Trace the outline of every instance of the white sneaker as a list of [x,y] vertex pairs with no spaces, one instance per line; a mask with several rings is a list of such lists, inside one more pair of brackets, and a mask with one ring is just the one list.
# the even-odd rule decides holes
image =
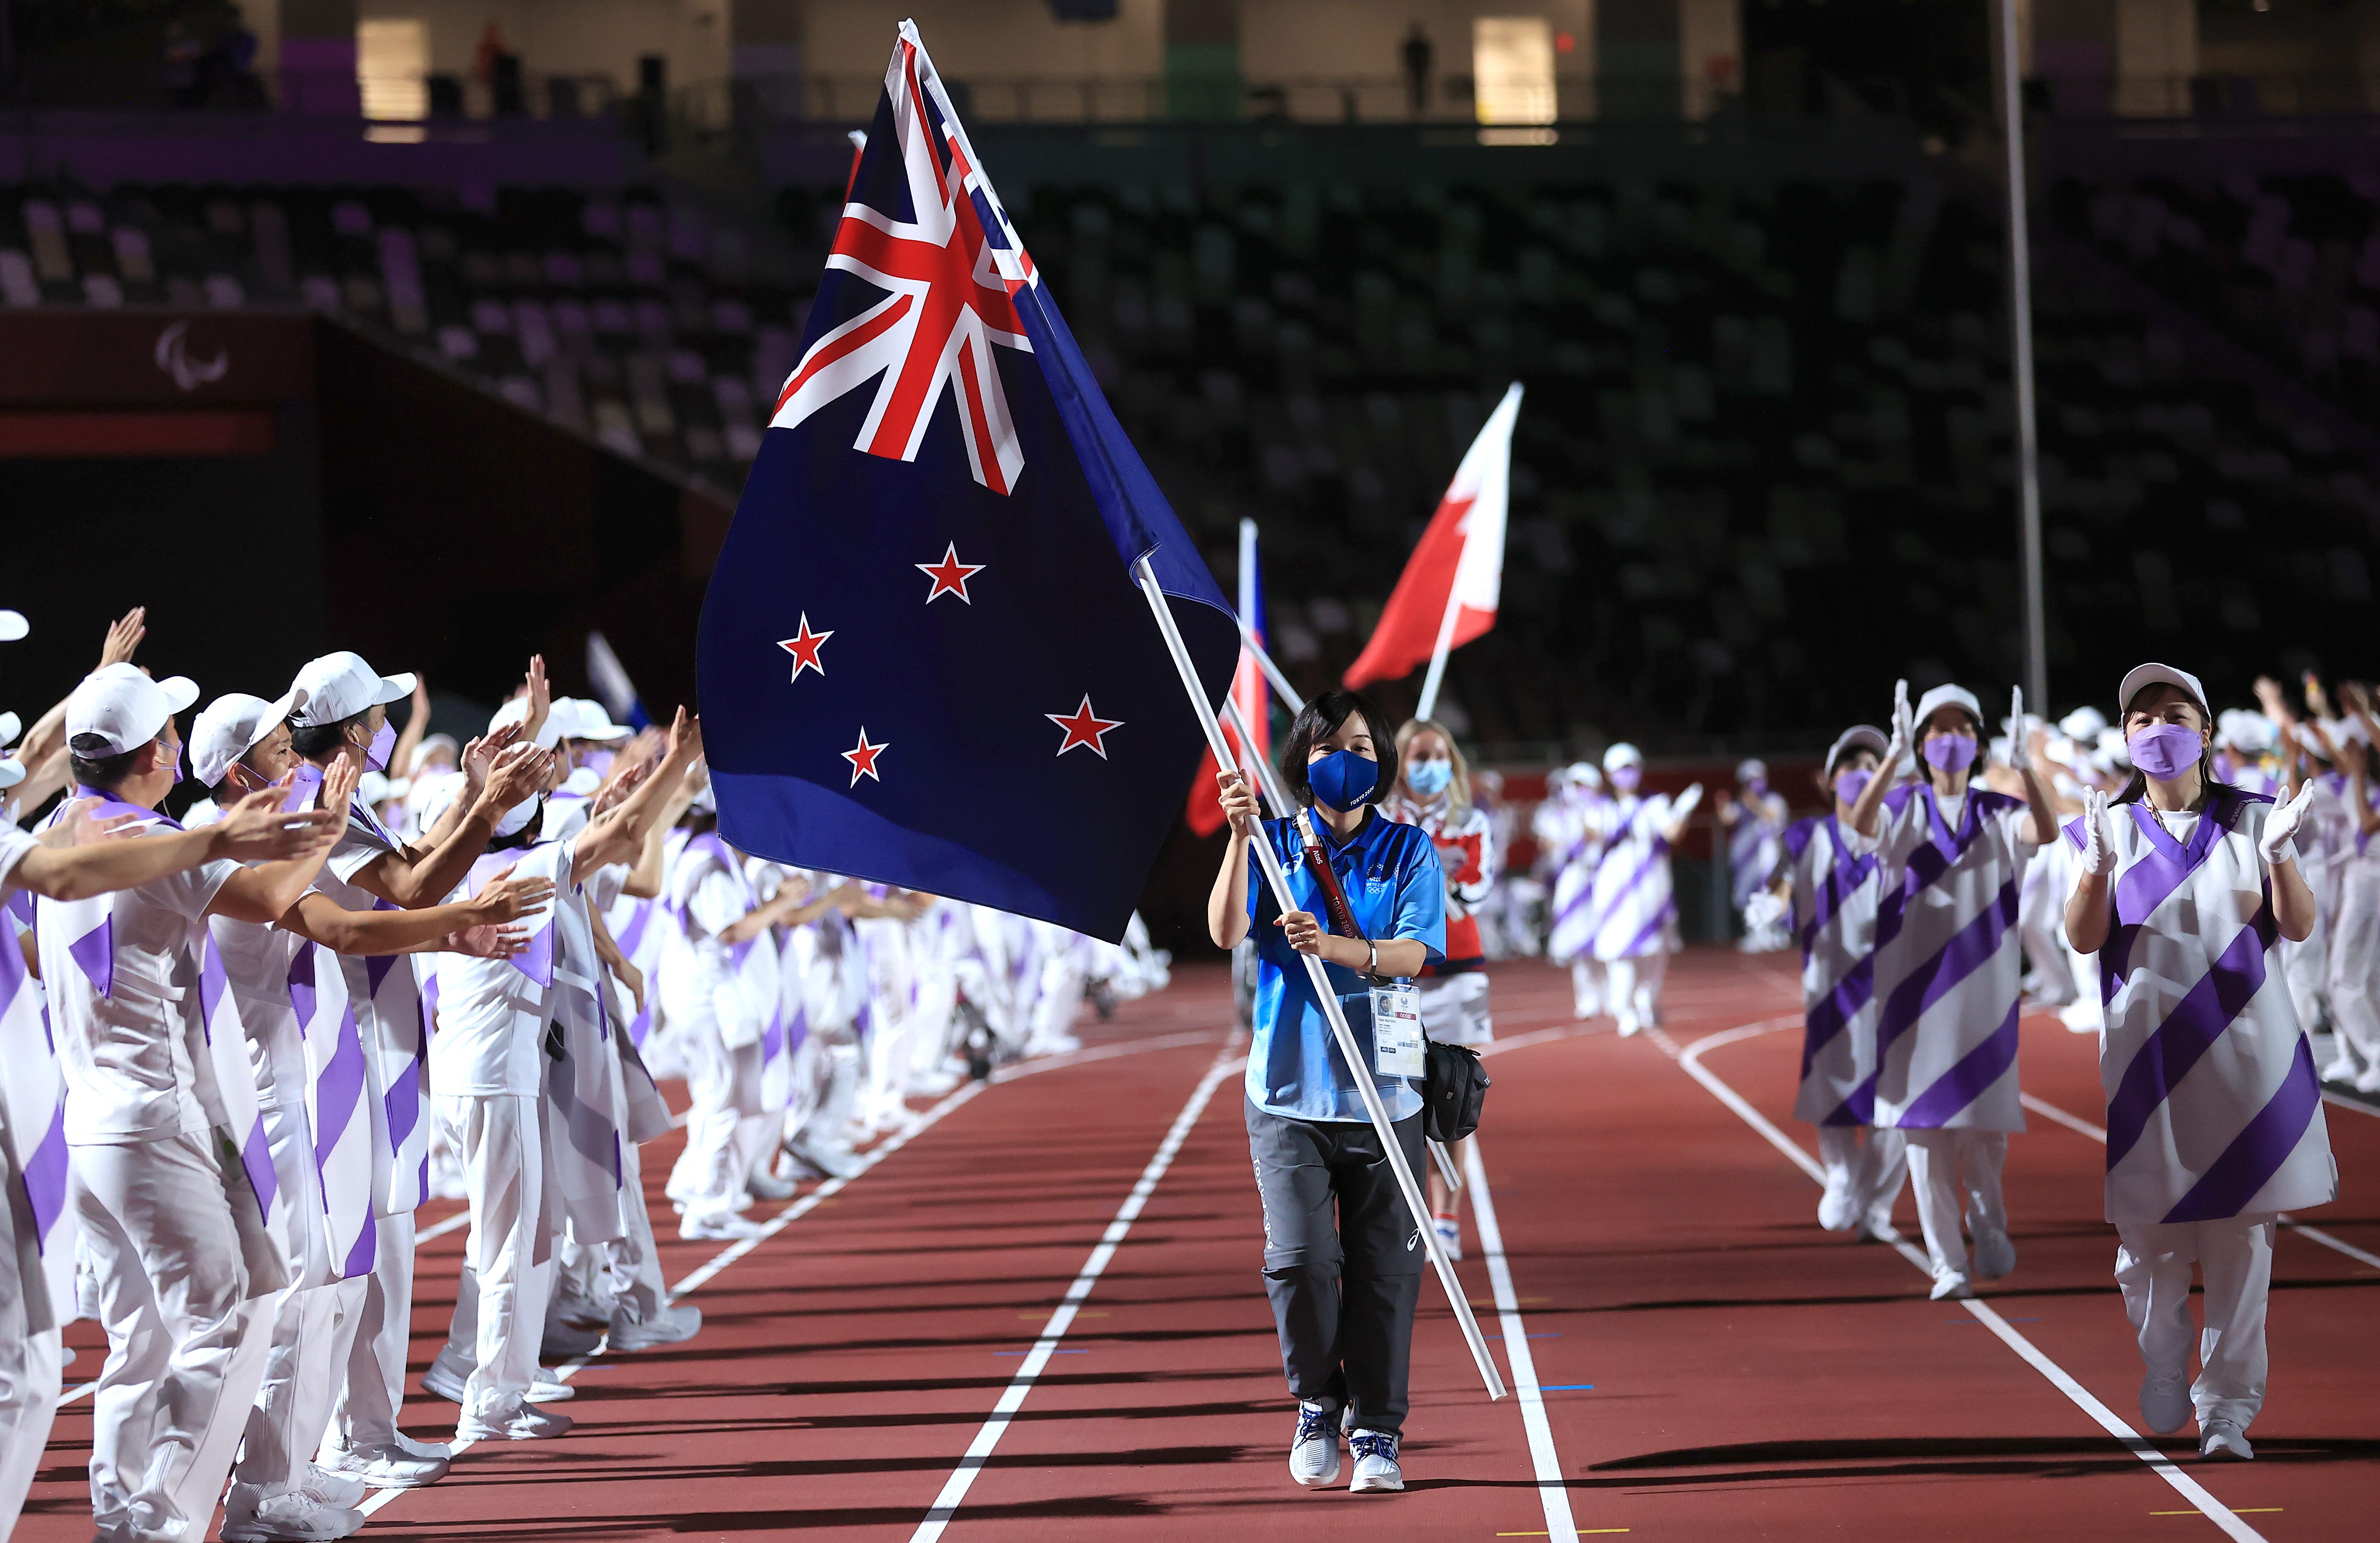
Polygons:
[[680,1343],[691,1339],[701,1329],[702,1316],[699,1307],[691,1305],[674,1304],[664,1306],[654,1318],[643,1319],[631,1317],[625,1306],[614,1313],[609,1331],[609,1348],[613,1352],[631,1352]]
[[1289,1455],[1289,1469],[1293,1481],[1305,1488],[1322,1488],[1335,1483],[1341,1472],[1338,1423],[1333,1412],[1318,1402],[1305,1401],[1299,1404],[1299,1418]]
[[2253,1460],[2254,1453],[2240,1427],[2234,1421],[2223,1417],[2202,1424],[2201,1458],[2208,1458],[2222,1455],[2242,1460]]
[[525,1396],[530,1403],[541,1404],[566,1401],[577,1397],[577,1390],[572,1383],[563,1380],[552,1368],[540,1366]]
[[319,1464],[332,1474],[356,1478],[376,1489],[422,1488],[443,1479],[450,1469],[445,1446],[426,1449],[437,1455],[416,1455],[407,1448],[424,1445],[409,1442],[399,1433],[400,1445],[376,1449],[354,1449],[325,1445],[318,1458]]
[[332,1473],[315,1463],[306,1464],[296,1488],[322,1504],[336,1509],[356,1509],[369,1497],[371,1488],[357,1477]]
[[570,1429],[573,1423],[569,1415],[524,1403],[512,1415],[492,1424],[466,1415],[456,1426],[457,1440],[531,1440],[557,1437]]
[[423,1376],[422,1384],[425,1391],[456,1404],[464,1403],[466,1397],[466,1385],[470,1367],[458,1367],[453,1364],[442,1349]]
[[1945,1270],[1937,1272],[1929,1298],[1934,1301],[1968,1299],[1974,1295],[1970,1278],[1965,1272]]
[[1402,1491],[1404,1487],[1398,1457],[1399,1437],[1390,1433],[1358,1429],[1350,1434],[1349,1444],[1354,1458],[1354,1469],[1350,1492]]
[[2365,1094],[2380,1093],[2380,1063],[2376,1063],[2356,1076],[2353,1085],[2356,1091]]
[[298,1488],[267,1495],[252,1485],[234,1484],[225,1499],[225,1517],[219,1536],[229,1543],[315,1543],[348,1537],[361,1528],[366,1518],[357,1510],[327,1506]]
[[608,1307],[581,1292],[573,1291],[557,1298],[552,1309],[552,1316],[558,1321],[582,1327],[600,1328],[607,1322],[610,1315]]
[[2016,1264],[2016,1251],[2012,1242],[2004,1231],[1993,1230],[1976,1233],[1973,1239],[1973,1275],[1987,1282],[2000,1280],[2011,1273]]
[[1848,1174],[1839,1178],[1829,1177],[1817,1206],[1817,1221],[1822,1229],[1830,1233],[1851,1229],[1855,1218],[1855,1209]]
[[1449,1260],[1458,1261],[1463,1258],[1460,1218],[1440,1216],[1433,1218],[1435,1231]]
[[746,1188],[756,1200],[774,1203],[791,1199],[796,1192],[796,1185],[792,1181],[779,1178],[768,1172],[757,1171],[747,1177]]
[[2192,1411],[2186,1367],[2164,1377],[2153,1372],[2144,1374],[2139,1400],[2142,1415],[2150,1431],[2156,1434],[2169,1434],[2179,1430],[2190,1420]]
[[2319,1074],[2319,1080],[2324,1083],[2352,1084],[2358,1074],[2358,1069],[2351,1057],[2342,1053],[2327,1064]]
[[1616,1015],[1617,1032],[1621,1038],[1632,1037],[1638,1033],[1643,1026],[1637,1014],[1632,1010],[1621,1012]]
[[797,1136],[784,1142],[784,1149],[798,1161],[805,1164],[825,1177],[849,1178],[858,1170],[858,1160],[847,1146],[832,1144]]
[[764,1230],[762,1224],[733,1212],[720,1212],[701,1215],[689,1214],[682,1221],[679,1231],[683,1241],[735,1241],[757,1236]]

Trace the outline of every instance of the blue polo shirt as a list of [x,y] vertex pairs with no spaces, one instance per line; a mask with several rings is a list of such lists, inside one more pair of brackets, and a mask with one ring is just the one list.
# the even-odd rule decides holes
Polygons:
[[[1287,1118],[1333,1122],[1367,1122],[1360,1092],[1338,1049],[1301,956],[1288,943],[1258,859],[1250,852],[1249,908],[1259,965],[1245,1094],[1260,1109]],[[1342,844],[1318,818],[1312,821],[1362,935],[1376,941],[1419,940],[1434,964],[1445,958],[1445,886],[1443,868],[1426,832],[1366,810],[1364,823]],[[1305,864],[1303,841],[1292,820],[1265,820],[1262,832],[1281,861],[1296,907],[1330,923],[1318,886]],[[1324,966],[1370,1073],[1372,1048],[1369,983],[1360,969]],[[1420,1112],[1418,1080],[1371,1074],[1390,1120],[1403,1120]]]

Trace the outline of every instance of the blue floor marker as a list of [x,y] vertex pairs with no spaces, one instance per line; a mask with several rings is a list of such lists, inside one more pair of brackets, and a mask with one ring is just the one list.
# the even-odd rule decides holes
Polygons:
[[1574,1384],[1572,1385],[1541,1385],[1538,1391],[1542,1392],[1566,1391],[1594,1391],[1594,1384]]

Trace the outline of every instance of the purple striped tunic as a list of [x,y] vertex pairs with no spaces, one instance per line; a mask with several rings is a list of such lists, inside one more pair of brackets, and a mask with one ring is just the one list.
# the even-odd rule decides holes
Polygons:
[[[2099,955],[2107,1024],[2101,1052],[2107,1129],[2106,1216],[2112,1222],[2137,1224],[2215,1220],[2315,1206],[2336,1198],[2338,1186],[2311,1051],[2278,966],[2268,873],[2256,842],[2272,804],[2262,796],[2218,791],[2200,816],[2158,819],[2142,803],[2109,811],[2118,865],[2110,883],[2115,922]],[[2079,819],[2065,832],[2080,847],[2083,837]]]
[[1802,950],[1805,1032],[1796,1117],[1814,1124],[1852,1126],[1873,1124],[1876,1067],[1875,934],[1878,909],[1877,862],[1849,848],[1834,815],[1799,820],[1785,832],[1783,844],[1791,886],[1795,931]]
[[1591,829],[1601,838],[1602,849],[1587,898],[1587,926],[1594,958],[1608,961],[1677,951],[1680,947],[1669,844],[1661,833],[1671,819],[1671,799],[1658,794],[1643,800],[1632,796],[1608,801],[1590,814]]
[[2016,799],[1972,785],[1951,823],[1928,784],[1897,788],[1886,796],[1876,846],[1881,879],[1875,971],[1877,1051],[1872,1123],[1879,1127],[2023,1130],[2017,1068],[2021,951],[2017,915],[2022,870],[2034,849],[2021,836],[2027,807]]

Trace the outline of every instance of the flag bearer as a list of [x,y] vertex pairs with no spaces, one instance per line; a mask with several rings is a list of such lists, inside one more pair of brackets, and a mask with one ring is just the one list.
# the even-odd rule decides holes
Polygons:
[[[1411,1169],[1422,1165],[1421,1039],[1376,1038],[1373,1001],[1445,957],[1445,871],[1425,832],[1379,818],[1370,808],[1394,785],[1393,740],[1378,711],[1357,694],[1333,689],[1310,701],[1293,724],[1284,747],[1284,781],[1304,807],[1357,936],[1335,930],[1296,820],[1260,821],[1256,796],[1241,772],[1220,778],[1232,833],[1209,901],[1210,937],[1227,950],[1253,930],[1258,943],[1259,978],[1244,1110],[1267,1222],[1263,1266],[1291,1391],[1300,1402],[1289,1467],[1295,1483],[1314,1488],[1337,1480],[1342,1410],[1355,1463],[1354,1491],[1402,1489],[1398,1446],[1405,1412],[1412,1328],[1426,1252],[1354,1077],[1371,1077]],[[1345,1065],[1299,954],[1322,959],[1351,1028],[1375,1064],[1355,1070]],[[1300,908],[1281,914],[1249,849],[1255,839],[1269,840]]]

